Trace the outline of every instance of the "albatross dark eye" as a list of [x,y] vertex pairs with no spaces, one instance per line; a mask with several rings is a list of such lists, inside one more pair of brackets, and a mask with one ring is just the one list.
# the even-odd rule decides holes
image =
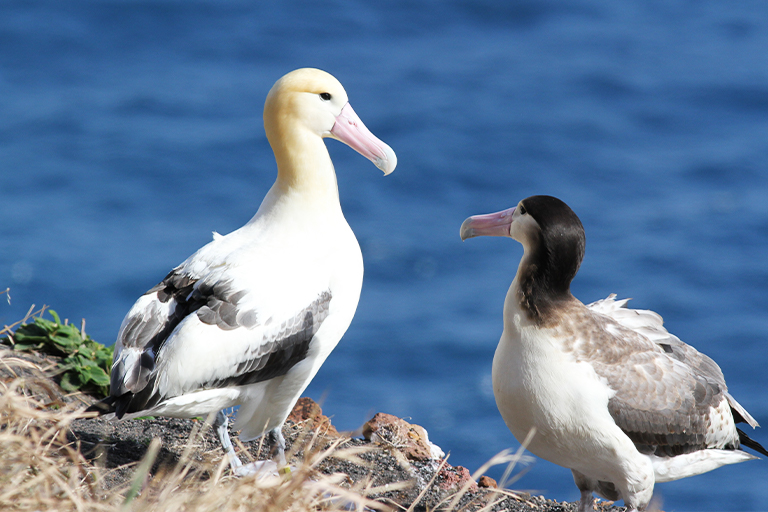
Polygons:
[[520,205],[518,208],[519,213],[522,215],[526,214],[527,212],[523,204],[520,204]]
[[320,93],[320,96],[323,101],[330,101],[332,96],[331,95],[330,93],[324,92],[325,93]]

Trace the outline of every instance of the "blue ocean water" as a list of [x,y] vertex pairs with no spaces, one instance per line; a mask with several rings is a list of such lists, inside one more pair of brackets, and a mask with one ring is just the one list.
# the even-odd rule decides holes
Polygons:
[[[587,256],[572,289],[585,303],[616,293],[663,315],[669,330],[717,360],[733,394],[763,425],[768,425],[768,171],[768,3],[763,2],[418,0],[295,2],[136,0],[2,1],[0,11],[0,289],[11,287],[12,304],[0,304],[0,323],[9,324],[22,317],[31,304],[48,304],[73,322],[85,318],[88,333],[110,344],[133,301],[217,232],[227,233],[249,220],[273,181],[276,167],[262,128],[261,113],[266,93],[277,78],[296,67],[320,67],[339,77],[364,123],[398,153],[398,169],[386,178],[361,156],[336,141],[327,142],[337,169],[343,209],[364,250],[366,274],[360,305],[351,328],[308,389],[340,429],[354,430],[378,410],[404,417],[427,428],[431,439],[472,471],[501,450],[518,446],[497,412],[490,384],[491,361],[501,330],[502,303],[522,252],[514,240],[482,238],[461,243],[457,230],[465,217],[509,207],[533,193],[560,196],[580,215],[587,232]],[[768,510],[768,462],[762,459],[656,487],[664,511]],[[538,459],[515,485],[562,501],[579,499],[569,471]],[[766,446],[768,433],[757,429],[753,436]]]

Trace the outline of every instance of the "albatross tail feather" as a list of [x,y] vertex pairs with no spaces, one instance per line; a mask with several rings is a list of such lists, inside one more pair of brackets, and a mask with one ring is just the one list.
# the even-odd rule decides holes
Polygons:
[[741,445],[751,449],[760,453],[768,457],[768,451],[758,442],[754,440],[747,436],[747,434],[740,429],[737,428],[739,439]]
[[740,450],[706,449],[672,457],[663,457],[651,456],[656,482],[666,482],[697,475],[710,471],[725,465],[738,463],[759,458],[751,454]]
[[99,414],[99,416],[109,415],[115,413],[115,408],[114,403],[117,397],[110,396],[106,398],[89,406],[84,412],[95,412]]

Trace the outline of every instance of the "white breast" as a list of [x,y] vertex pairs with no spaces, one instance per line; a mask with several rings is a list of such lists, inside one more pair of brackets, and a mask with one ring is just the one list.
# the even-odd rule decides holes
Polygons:
[[493,364],[493,386],[498,408],[506,424],[518,441],[522,442],[533,427],[537,430],[528,448],[533,454],[562,466],[579,470],[594,477],[607,479],[622,461],[617,454],[623,453],[642,467],[650,464],[637,451],[632,443],[611,418],[607,406],[613,392],[588,363],[575,361],[564,347],[565,339],[558,337],[554,330],[538,328],[527,321],[509,294],[505,306],[505,328],[495,354]]

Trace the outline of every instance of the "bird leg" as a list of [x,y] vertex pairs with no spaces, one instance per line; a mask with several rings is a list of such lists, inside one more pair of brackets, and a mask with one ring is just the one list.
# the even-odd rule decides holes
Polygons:
[[230,466],[233,473],[238,473],[238,471],[243,465],[234,450],[228,431],[228,416],[221,409],[216,415],[212,426],[215,430],[218,436],[225,454],[229,457]]
[[596,487],[596,482],[590,479],[578,471],[572,469],[574,481],[580,491],[580,499],[577,511],[580,512],[592,512],[594,509],[594,498],[592,494]]
[[285,453],[285,440],[282,431],[282,424],[273,429],[269,433],[269,438],[273,443],[272,456],[276,461],[279,469],[278,470],[279,473],[286,476],[291,474],[291,469],[286,462]]
[[275,460],[256,461],[248,464],[243,464],[236,454],[228,432],[228,418],[223,410],[217,413],[212,426],[215,430],[218,436],[225,454],[228,456],[232,473],[238,476],[247,476],[259,473],[266,475],[272,474],[276,476],[279,474],[287,476],[291,474],[291,469],[287,464],[285,456],[285,440],[280,426],[268,432],[269,440],[273,442],[272,456]]

